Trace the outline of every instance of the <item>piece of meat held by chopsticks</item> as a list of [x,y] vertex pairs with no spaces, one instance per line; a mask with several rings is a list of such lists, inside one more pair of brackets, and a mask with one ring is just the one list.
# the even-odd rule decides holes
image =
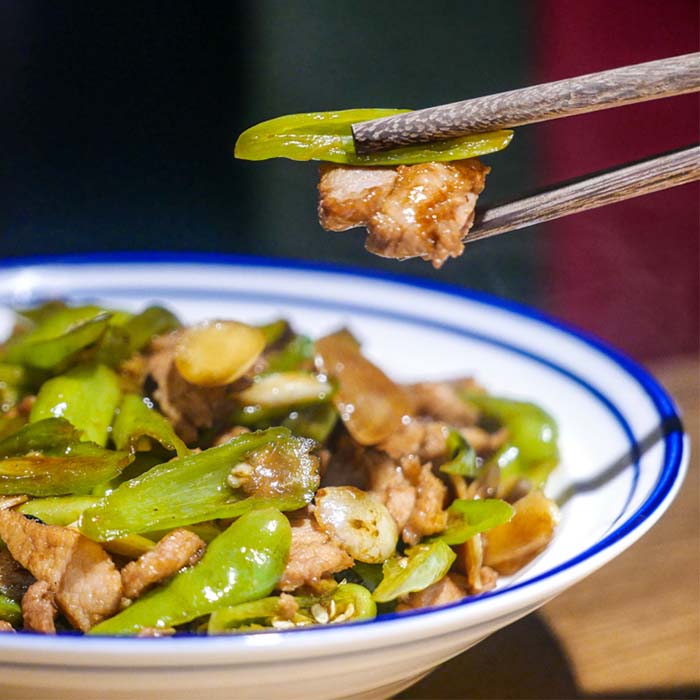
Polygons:
[[464,250],[464,238],[473,224],[477,200],[485,185],[485,178],[490,169],[475,158],[445,163],[433,162],[399,166],[395,168],[375,168],[322,165],[320,170],[318,214],[321,226],[328,231],[342,231],[363,225],[368,229],[367,250],[380,256],[401,259],[419,257],[432,263],[435,268],[440,268],[449,257],[458,257]]

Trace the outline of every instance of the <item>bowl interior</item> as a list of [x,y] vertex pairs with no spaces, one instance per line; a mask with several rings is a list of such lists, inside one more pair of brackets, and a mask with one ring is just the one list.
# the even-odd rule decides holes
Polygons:
[[77,302],[97,300],[107,305],[137,310],[148,303],[161,303],[173,309],[187,322],[210,318],[232,318],[259,323],[281,317],[289,319],[296,328],[314,337],[346,325],[359,337],[368,356],[397,381],[412,381],[473,376],[493,393],[535,401],[556,417],[560,428],[562,462],[549,481],[546,492],[562,503],[562,522],[552,545],[539,558],[480,601],[536,590],[541,601],[604,562],[641,535],[658,518],[679,486],[683,468],[683,436],[675,409],[663,390],[638,366],[598,342],[524,308],[476,294],[349,271],[257,260],[112,258],[86,258],[11,265],[0,271],[0,333],[9,330],[11,315],[6,308],[57,297]]

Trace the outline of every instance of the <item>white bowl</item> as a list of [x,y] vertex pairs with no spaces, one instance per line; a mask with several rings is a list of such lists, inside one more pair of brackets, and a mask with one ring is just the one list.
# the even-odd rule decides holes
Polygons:
[[[218,698],[225,699],[388,698],[438,665],[538,607],[619,554],[644,534],[666,510],[680,485],[687,465],[688,444],[673,404],[656,382],[637,365],[599,342],[528,309],[482,295],[428,283],[321,266],[269,260],[159,254],[92,256],[6,262],[0,266],[0,302],[17,307],[47,298],[98,299],[109,305],[137,309],[154,300],[169,306],[187,321],[218,316],[257,321],[284,316],[301,330],[315,336],[346,324],[362,339],[364,350],[396,380],[415,380],[474,375],[493,392],[537,401],[553,414],[560,424],[562,463],[548,482],[549,495],[562,499],[562,522],[552,545],[528,567],[490,593],[442,608],[388,616],[369,622],[320,628],[214,638],[188,636],[156,639],[90,638],[74,635],[51,637],[22,633],[0,635],[0,698]],[[0,323],[6,331],[12,314],[3,311]]]

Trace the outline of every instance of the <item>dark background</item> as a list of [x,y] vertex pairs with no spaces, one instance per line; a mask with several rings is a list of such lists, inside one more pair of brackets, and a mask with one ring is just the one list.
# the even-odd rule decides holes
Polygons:
[[[38,0],[0,0],[2,143],[0,194],[0,257],[97,251],[161,250],[259,254],[348,263],[435,278],[533,304],[599,334],[641,359],[698,350],[698,189],[688,186],[476,244],[437,273],[421,260],[398,264],[365,254],[361,232],[325,233],[316,223],[316,166],[279,160],[257,163],[235,161],[232,152],[236,136],[250,124],[285,113],[366,106],[423,107],[632,63],[698,50],[698,8],[696,0],[516,0],[404,2],[335,1],[181,2],[42,2]],[[482,203],[505,199],[542,185],[697,141],[699,107],[695,95],[520,129],[507,151],[484,158],[493,168]]]

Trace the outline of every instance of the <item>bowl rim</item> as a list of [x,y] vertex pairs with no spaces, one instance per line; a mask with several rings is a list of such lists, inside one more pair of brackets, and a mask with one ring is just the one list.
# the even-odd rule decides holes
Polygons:
[[[284,631],[285,639],[304,638],[309,641],[318,633],[335,632],[347,633],[361,628],[394,625],[416,618],[441,617],[457,608],[465,608],[524,589],[571,570],[584,562],[605,557],[595,568],[613,556],[615,546],[621,547],[629,537],[636,534],[630,543],[640,537],[661,516],[680,486],[687,464],[687,440],[678,411],[668,393],[641,365],[595,335],[530,306],[484,292],[397,272],[376,270],[341,264],[264,256],[160,251],[148,252],[117,251],[119,252],[29,256],[0,259],[0,274],[21,268],[93,265],[193,265],[227,267],[237,266],[312,272],[374,280],[442,294],[507,311],[570,336],[603,355],[634,379],[651,401],[663,426],[664,458],[657,480],[645,500],[618,526],[617,521],[605,535],[588,548],[533,577],[497,590],[445,606],[382,616],[373,620],[329,626]],[[144,644],[153,644],[153,638],[115,637],[85,637],[76,633],[66,633],[50,637],[22,631],[19,635],[0,635],[0,649],[6,648],[10,638],[41,642],[42,647],[76,643],[85,651],[85,644],[94,645],[97,641],[121,651],[126,644],[138,643],[138,654],[145,650]],[[172,650],[196,639],[208,646],[225,644],[231,649],[258,635],[239,634],[222,638],[191,634],[183,634],[167,638],[158,638],[158,648],[166,644]],[[634,450],[638,448],[636,439],[628,434]],[[510,349],[528,353],[516,345]]]

